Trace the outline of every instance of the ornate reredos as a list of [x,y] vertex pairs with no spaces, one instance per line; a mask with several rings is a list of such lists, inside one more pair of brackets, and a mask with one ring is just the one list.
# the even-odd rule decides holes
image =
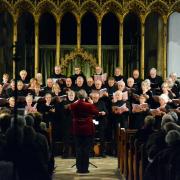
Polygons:
[[23,11],[28,11],[33,15],[36,20],[39,16],[46,11],[51,13],[55,16],[56,20],[60,19],[66,12],[72,12],[76,18],[80,17],[81,18],[86,11],[90,11],[95,15],[98,20],[101,20],[105,14],[109,12],[113,12],[122,22],[121,18],[126,16],[130,12],[135,12],[140,18],[145,19],[149,13],[154,12],[158,12],[162,17],[166,16],[168,18],[169,15],[175,11],[180,12],[180,0],[0,0],[0,11],[8,11],[13,17],[13,19],[17,18]]
[[78,57],[80,57],[82,61],[89,63],[89,64],[92,69],[96,69],[95,68],[97,64],[96,63],[96,58],[91,55],[93,54],[88,53],[88,52],[81,48],[80,49],[76,49],[73,51],[72,51],[68,54],[66,54],[64,58],[61,58],[62,65],[61,63],[62,70],[63,69],[64,69],[68,68],[68,64],[72,61]]

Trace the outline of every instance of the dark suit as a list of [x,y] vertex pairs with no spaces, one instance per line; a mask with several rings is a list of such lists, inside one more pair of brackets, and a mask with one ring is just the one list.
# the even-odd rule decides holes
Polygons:
[[76,163],[77,171],[81,173],[85,173],[88,172],[89,160],[89,155],[92,144],[94,132],[95,132],[93,121],[92,122],[93,115],[98,115],[99,112],[95,106],[82,100],[79,100],[69,106],[72,112],[73,120],[73,132],[75,136],[76,152]]
[[107,117],[108,111],[106,107],[104,102],[101,100],[98,101],[98,102],[94,104],[97,108],[99,111],[99,112],[103,111],[107,114],[103,116],[101,116],[101,115],[94,118],[99,122],[98,128],[97,126],[99,132],[98,132],[100,140],[101,147],[100,152],[101,150],[101,155],[104,156],[105,154],[105,133],[107,122]]

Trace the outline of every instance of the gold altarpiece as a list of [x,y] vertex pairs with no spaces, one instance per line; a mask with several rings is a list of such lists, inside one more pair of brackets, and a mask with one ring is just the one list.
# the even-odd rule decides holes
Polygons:
[[[161,62],[163,66],[163,77],[166,77],[167,73],[167,25],[169,16],[174,12],[180,12],[180,0],[0,0],[0,12],[4,11],[8,11],[13,18],[13,42],[17,41],[17,21],[22,12],[26,11],[32,14],[34,18],[35,26],[35,38],[35,56],[34,61],[35,69],[35,73],[37,73],[39,68],[39,20],[41,16],[44,12],[48,12],[52,14],[55,18],[56,22],[56,64],[61,64],[60,55],[61,42],[60,41],[60,28],[61,20],[63,16],[66,12],[71,12],[75,16],[77,23],[77,47],[74,53],[75,54],[81,53],[81,19],[86,12],[88,11],[92,12],[95,16],[98,24],[97,27],[98,36],[97,39],[98,64],[101,65],[102,63],[102,37],[101,33],[102,25],[102,20],[105,15],[109,12],[114,13],[117,17],[119,21],[119,58],[118,63],[123,71],[123,37],[124,35],[123,30],[124,20],[127,14],[131,12],[136,13],[140,19],[141,25],[141,41],[140,64],[141,75],[144,79],[144,72],[145,50],[145,25],[146,19],[149,14],[153,12],[157,12],[161,16],[163,20],[163,31],[162,36],[163,42]],[[67,64],[65,57],[65,62],[62,64]],[[67,57],[67,62],[69,59]],[[90,60],[90,62],[95,63]]]

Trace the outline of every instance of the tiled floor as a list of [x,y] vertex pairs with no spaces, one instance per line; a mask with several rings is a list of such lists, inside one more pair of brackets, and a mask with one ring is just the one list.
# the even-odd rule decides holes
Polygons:
[[71,166],[75,163],[75,159],[63,159],[59,157],[57,157],[56,160],[56,167],[55,174],[53,180],[116,180],[120,179],[117,174],[117,158],[110,157],[102,158],[92,158],[91,157],[90,162],[94,164],[99,168],[96,168],[91,165],[90,164],[89,169],[90,173],[82,175],[76,173],[76,167],[71,168]]

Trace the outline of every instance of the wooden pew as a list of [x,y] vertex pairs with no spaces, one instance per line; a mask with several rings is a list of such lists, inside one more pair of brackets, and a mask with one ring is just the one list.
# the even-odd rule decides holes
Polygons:
[[120,133],[121,130],[120,125],[119,123],[117,130],[117,150],[118,164],[118,169],[120,169],[120,142],[121,140],[120,137],[121,139],[120,135],[121,131]]
[[136,129],[127,129],[126,132],[126,137],[125,152],[124,167],[125,171],[124,172],[124,176],[127,177],[128,180],[132,180],[133,178],[133,140],[134,136],[137,131]]
[[134,147],[133,162],[133,168],[134,180],[139,180],[139,167],[138,154],[139,156],[138,150],[139,150],[138,146],[138,142],[136,140],[134,143]]
[[145,144],[139,144],[138,141],[135,141],[134,145],[135,151],[134,149],[133,162],[133,168],[134,180],[143,180],[144,171],[145,167],[144,168],[145,164],[145,160],[146,162],[147,160],[145,156],[145,152],[144,150],[145,148]]
[[119,164],[120,167],[120,173],[123,174],[124,174],[124,157],[125,151],[124,153],[125,149],[125,130],[123,127],[121,130],[120,128],[119,143],[119,157],[120,161],[119,159],[120,165]]
[[[133,164],[134,166],[133,162],[133,159],[135,151],[134,144],[134,135],[133,133],[132,136],[129,137],[128,152],[128,180],[133,180],[134,178]],[[135,133],[137,131],[133,132]]]
[[133,178],[133,152],[132,139],[137,130],[127,129],[121,128],[119,131],[119,139],[118,137],[119,142],[117,143],[119,147],[118,156],[118,167],[120,167],[120,173],[126,177],[130,180]]

